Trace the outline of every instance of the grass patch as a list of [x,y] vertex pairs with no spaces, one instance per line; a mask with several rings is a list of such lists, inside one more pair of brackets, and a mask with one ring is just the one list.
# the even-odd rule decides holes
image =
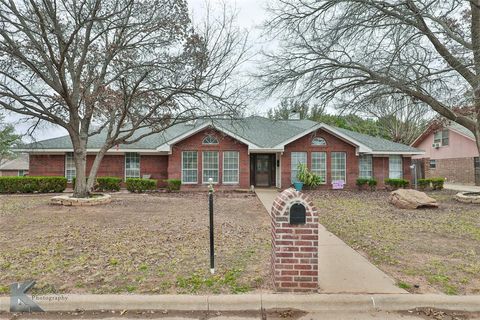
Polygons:
[[399,209],[388,203],[389,192],[314,191],[310,192],[319,210],[319,222],[355,249],[365,253],[372,262],[387,273],[397,279],[397,286],[409,285],[411,289],[418,293],[439,291],[448,294],[480,294],[480,216],[478,207],[472,210],[472,205],[459,203],[453,199],[455,192],[445,190],[428,193],[441,202],[439,208],[411,210]]

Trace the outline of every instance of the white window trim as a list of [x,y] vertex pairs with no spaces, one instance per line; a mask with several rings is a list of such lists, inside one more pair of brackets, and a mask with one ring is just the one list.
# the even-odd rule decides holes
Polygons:
[[292,160],[294,152],[296,154],[303,154],[306,156],[304,157],[305,163],[303,164],[308,165],[308,152],[304,151],[292,151],[290,154],[290,179],[291,183],[298,181],[297,176],[293,177],[293,172],[296,171],[298,175],[298,162],[297,165],[294,170],[292,166],[293,161]]
[[[363,178],[370,179],[374,178],[373,165],[373,156],[371,155],[365,154],[358,156],[359,170],[359,178]],[[362,157],[366,157],[370,159],[370,170],[369,170],[371,173],[370,177],[366,177],[361,175],[362,170],[361,169],[361,159]]]
[[204,157],[204,153],[207,152],[216,152],[217,154],[217,169],[218,173],[217,178],[218,176],[218,180],[217,182],[213,182],[213,184],[218,184],[220,180],[219,173],[220,175],[220,168],[219,163],[220,159],[219,155],[219,151],[215,150],[209,151],[211,150],[206,150],[202,151],[202,184],[209,184],[209,182],[208,181],[204,181],[204,163],[205,165]]
[[[401,156],[394,155],[392,156],[393,155],[389,156],[389,173],[388,175],[389,179],[402,179],[404,178],[403,165],[404,165],[403,161],[403,157]],[[391,176],[391,172],[390,159],[394,159],[392,158],[399,159],[400,159],[400,172],[401,174],[399,178],[392,178]]]
[[[327,145],[327,140],[322,137],[314,137],[311,141],[311,146],[318,147],[326,147]],[[315,140],[319,140],[323,141],[323,144],[315,144],[314,142]]]
[[[74,157],[73,152],[67,152],[66,154],[65,152],[64,163],[64,177],[67,178],[67,182],[72,182],[73,180],[73,178],[69,181],[67,175],[67,157],[70,153],[72,155],[72,159],[74,159]],[[75,168],[75,179],[76,177],[76,166]]]
[[[126,182],[126,179],[138,179],[142,177],[141,174],[141,157],[139,153],[133,152],[126,152],[124,155],[124,179]],[[126,171],[127,173],[126,163],[127,157],[127,153],[134,153],[138,155],[139,163],[139,169],[138,167],[139,173],[139,177],[127,177]]]
[[323,153],[325,157],[324,169],[325,173],[325,180],[320,184],[327,184],[328,176],[328,172],[327,163],[328,153],[325,151],[315,151],[311,152],[311,170],[313,173],[313,157],[315,153]]
[[[218,145],[219,143],[219,142],[218,138],[211,134],[209,134],[202,139],[202,144],[205,145]],[[209,143],[205,142],[205,140],[208,138],[212,138],[217,142]]]
[[[238,184],[239,184],[240,173],[239,169],[240,163],[240,154],[238,151],[232,150],[227,150],[222,152],[222,184],[228,184],[226,185],[233,184],[231,185]],[[237,155],[237,170],[236,168],[237,174],[237,180],[235,181],[225,182],[224,178],[225,176],[225,153],[227,152],[235,152]],[[232,169],[226,169],[229,171],[235,171]],[[202,178],[203,176],[203,171],[202,173]]]
[[330,164],[331,170],[330,168],[331,179],[332,185],[334,181],[338,181],[339,180],[334,180],[333,175],[333,159],[332,155],[335,153],[341,153],[345,155],[344,158],[344,166],[345,170],[344,180],[343,180],[345,185],[347,182],[347,153],[343,151],[332,151],[330,154]]
[[[194,151],[184,150],[181,153],[181,164],[180,162],[181,168],[181,183],[184,184],[189,185],[198,184],[198,151]],[[197,172],[197,176],[196,181],[192,182],[184,182],[183,175],[183,162],[184,152],[195,152],[197,157],[195,158],[197,158],[195,170]],[[193,169],[192,170],[193,172]]]

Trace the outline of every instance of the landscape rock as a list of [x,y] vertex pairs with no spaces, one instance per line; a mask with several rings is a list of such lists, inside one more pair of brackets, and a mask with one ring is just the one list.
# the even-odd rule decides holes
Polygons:
[[406,209],[416,209],[422,207],[438,207],[437,201],[433,198],[429,197],[426,193],[411,189],[399,189],[392,192],[389,197],[389,202],[399,208]]

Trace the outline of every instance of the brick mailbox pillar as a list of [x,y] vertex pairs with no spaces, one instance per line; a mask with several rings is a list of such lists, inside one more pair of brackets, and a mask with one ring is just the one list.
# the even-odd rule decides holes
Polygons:
[[318,213],[316,208],[306,195],[291,188],[285,190],[277,196],[273,204],[271,212],[272,226],[272,248],[271,261],[274,284],[277,291],[290,292],[308,292],[317,291],[318,287]]

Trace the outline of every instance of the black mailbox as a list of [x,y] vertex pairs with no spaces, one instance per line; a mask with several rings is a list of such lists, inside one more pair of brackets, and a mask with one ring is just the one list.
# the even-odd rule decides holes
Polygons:
[[306,222],[306,209],[304,205],[300,203],[294,203],[290,208],[290,224],[305,224]]

